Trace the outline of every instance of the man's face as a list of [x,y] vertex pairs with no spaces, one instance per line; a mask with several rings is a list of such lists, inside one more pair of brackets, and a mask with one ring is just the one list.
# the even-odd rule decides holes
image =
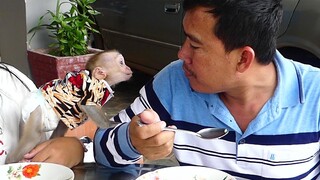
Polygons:
[[184,30],[186,35],[186,39],[178,54],[179,58],[184,61],[183,69],[184,69],[186,77],[189,79],[191,87],[198,92],[210,93],[214,93],[226,91],[228,88],[232,88],[234,81],[235,83],[236,58],[239,58],[237,54],[232,52],[226,53],[223,44],[214,34],[213,29],[217,20],[208,12],[209,8],[197,7],[186,12],[183,22]]

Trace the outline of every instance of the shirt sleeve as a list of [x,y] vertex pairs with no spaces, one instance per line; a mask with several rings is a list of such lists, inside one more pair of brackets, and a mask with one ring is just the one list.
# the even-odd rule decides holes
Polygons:
[[129,138],[128,131],[128,127],[129,123],[124,123],[114,128],[106,129],[98,129],[95,135],[94,141],[94,145],[95,157],[96,163],[101,164],[105,166],[112,167],[122,167],[131,164],[137,163],[142,156],[138,153],[132,145]]
[[[123,122],[116,127],[107,129],[98,129],[95,135],[94,140],[94,148],[95,158],[96,162],[105,166],[112,167],[120,167],[136,163],[142,158],[141,154],[132,146],[128,133],[128,127],[132,117],[142,112],[146,108],[143,104],[141,100],[142,97],[146,98],[144,93],[137,97],[131,105],[127,108],[119,112],[119,114],[109,120],[113,121],[120,122]],[[144,87],[139,92],[145,92]],[[143,103],[148,103],[147,101]]]
[[[96,162],[105,166],[112,167],[120,167],[135,163],[137,163],[142,157],[140,153],[134,148],[130,141],[128,130],[129,123],[134,116],[140,113],[146,109],[152,109],[160,115],[160,119],[165,120],[169,120],[170,116],[169,114],[163,105],[163,99],[160,100],[159,97],[164,97],[158,93],[163,91],[156,92],[154,87],[167,87],[168,82],[168,78],[167,71],[162,71],[162,73],[157,75],[156,80],[152,79],[145,85],[140,89],[139,94],[130,106],[125,109],[121,110],[117,115],[109,120],[117,122],[121,122],[123,123],[114,128],[104,129],[98,129],[95,135],[94,140],[94,148],[95,158]],[[165,98],[168,99],[169,95]],[[155,85],[154,83],[158,83]]]

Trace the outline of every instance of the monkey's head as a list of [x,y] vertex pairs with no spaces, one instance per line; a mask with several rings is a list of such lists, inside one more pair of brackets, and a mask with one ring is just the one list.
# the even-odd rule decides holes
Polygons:
[[97,56],[94,64],[91,68],[91,70],[88,66],[90,60],[89,59],[87,66],[85,67],[91,71],[93,76],[97,79],[103,79],[107,81],[110,86],[117,84],[121,82],[129,80],[132,76],[133,73],[131,69],[125,63],[125,62],[124,58],[122,54],[115,50],[110,50],[112,51],[108,51],[97,54]]

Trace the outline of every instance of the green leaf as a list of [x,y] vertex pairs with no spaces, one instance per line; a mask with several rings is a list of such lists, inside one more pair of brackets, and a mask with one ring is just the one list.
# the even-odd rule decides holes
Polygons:
[[[100,14],[100,12],[93,9],[94,8],[90,5],[97,0],[72,0],[60,2],[60,0],[57,0],[56,8],[55,13],[49,10],[43,15],[39,19],[37,25],[29,30],[28,33],[33,33],[30,40],[34,37],[35,33],[40,29],[44,28],[51,32],[49,35],[55,42],[49,45],[51,47],[55,47],[56,49],[54,53],[62,56],[79,55],[86,54],[88,50],[88,46],[86,38],[89,32],[100,33],[98,29],[93,28],[91,25],[95,25],[94,16]],[[67,5],[71,5],[70,10],[65,12],[61,11],[63,5]],[[43,18],[46,16],[50,16],[50,24],[43,23]]]

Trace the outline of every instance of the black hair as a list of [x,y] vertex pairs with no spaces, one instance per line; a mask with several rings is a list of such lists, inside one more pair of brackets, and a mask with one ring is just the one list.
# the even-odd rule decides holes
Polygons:
[[282,9],[281,0],[184,0],[183,7],[185,11],[201,6],[210,8],[212,9],[207,12],[212,14],[217,20],[213,33],[221,40],[224,45],[226,51],[229,52],[239,47],[250,46],[254,51],[259,63],[264,64],[269,64],[275,56],[277,35],[282,18],[283,11]]

